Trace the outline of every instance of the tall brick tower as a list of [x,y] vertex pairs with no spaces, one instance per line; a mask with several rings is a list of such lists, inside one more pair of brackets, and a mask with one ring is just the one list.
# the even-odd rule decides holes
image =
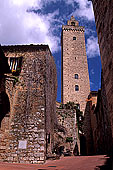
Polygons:
[[61,46],[62,48],[62,91],[61,89],[62,97],[62,103],[66,104],[69,100],[70,101],[81,104],[80,105],[80,109],[84,112],[86,103],[86,100],[90,91],[89,78],[87,60],[85,45],[84,28],[85,27],[79,26],[78,20],[77,22],[73,16],[72,16],[70,20],[68,20],[67,25],[63,25],[62,28]]

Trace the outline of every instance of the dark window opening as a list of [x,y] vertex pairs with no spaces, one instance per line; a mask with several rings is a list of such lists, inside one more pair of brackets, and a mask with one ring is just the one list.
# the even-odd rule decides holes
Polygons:
[[79,86],[77,85],[75,85],[75,91],[79,91]]
[[9,58],[5,57],[4,51],[3,53],[2,49],[0,45],[0,75],[3,75],[5,73],[10,73],[10,69],[8,63],[8,59]]
[[74,26],[75,26],[75,22],[71,22],[71,25]]
[[75,74],[75,79],[78,79],[78,74]]
[[7,116],[9,117],[10,108],[10,104],[8,96],[5,92],[1,92],[0,95],[0,126],[1,128],[1,123],[4,117]]
[[13,75],[17,75],[18,76],[20,74],[21,70],[22,61],[22,57],[15,58],[13,57],[11,58],[10,59],[10,69]]
[[77,104],[77,109],[81,110],[80,109],[80,104]]
[[76,40],[76,37],[73,37],[73,40]]
[[75,59],[76,61],[76,56]]
[[47,134],[47,143],[50,144],[50,134],[51,133]]

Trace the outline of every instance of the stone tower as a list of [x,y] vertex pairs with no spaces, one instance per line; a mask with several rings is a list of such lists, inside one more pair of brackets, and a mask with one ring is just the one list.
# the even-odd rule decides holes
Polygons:
[[67,25],[63,25],[62,28],[61,44],[62,50],[62,88],[61,92],[62,98],[62,103],[66,103],[69,101],[77,103],[81,104],[80,105],[80,109],[84,112],[86,104],[86,100],[90,91],[89,78],[87,60],[85,45],[84,28],[85,27],[79,26],[79,22],[75,20],[76,19],[72,16],[70,20],[68,20]]

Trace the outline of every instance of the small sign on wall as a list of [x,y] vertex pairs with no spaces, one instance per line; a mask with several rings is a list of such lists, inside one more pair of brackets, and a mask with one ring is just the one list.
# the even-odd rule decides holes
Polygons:
[[27,147],[27,140],[19,140],[18,148],[21,149],[26,149]]

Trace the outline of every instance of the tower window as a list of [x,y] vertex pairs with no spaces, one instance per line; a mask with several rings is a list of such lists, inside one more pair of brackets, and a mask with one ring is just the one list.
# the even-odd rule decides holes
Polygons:
[[77,104],[77,107],[80,111],[80,104]]
[[78,79],[78,74],[75,74],[75,79]]
[[77,85],[75,85],[75,91],[79,91],[79,86]]
[[74,26],[75,26],[75,22],[71,22],[71,25]]
[[73,37],[73,40],[76,40],[76,37]]

